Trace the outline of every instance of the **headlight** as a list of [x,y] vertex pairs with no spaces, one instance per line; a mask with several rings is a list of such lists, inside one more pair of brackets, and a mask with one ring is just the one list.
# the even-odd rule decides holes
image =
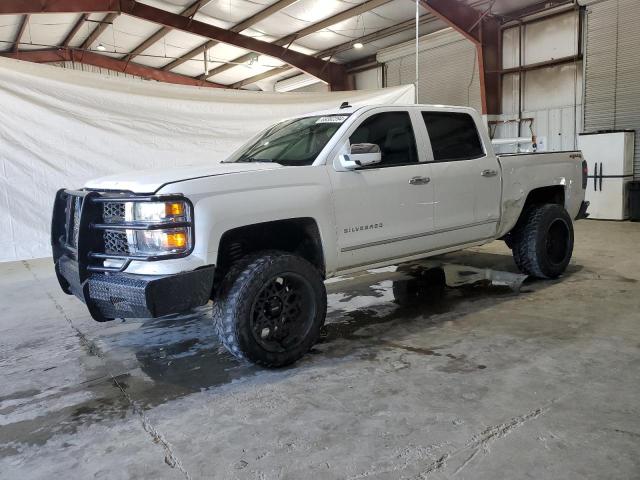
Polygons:
[[160,223],[169,222],[184,222],[188,221],[188,212],[186,204],[182,201],[176,202],[150,202],[130,203],[127,209],[127,221],[140,222]]
[[156,256],[182,254],[189,252],[193,247],[191,209],[190,204],[184,201],[170,201],[168,202],[126,202],[125,207],[125,221],[132,224],[154,227],[149,229],[127,229],[126,233],[129,252],[134,255],[149,256]]
[[178,229],[140,230],[127,230],[131,250],[136,254],[143,255],[151,255],[174,254],[184,253],[190,249],[190,229],[186,228]]

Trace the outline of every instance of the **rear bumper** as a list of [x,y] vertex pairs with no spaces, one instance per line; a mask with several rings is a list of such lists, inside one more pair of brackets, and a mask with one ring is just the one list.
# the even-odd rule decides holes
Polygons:
[[66,293],[74,295],[86,304],[93,318],[98,321],[105,321],[117,318],[153,318],[183,312],[206,303],[210,299],[215,267],[211,266],[189,272],[164,276],[146,276],[121,273],[94,273],[83,281],[80,280],[78,263],[66,256],[61,256],[55,264],[55,269],[60,285]]
[[584,201],[582,201],[579,211],[575,218],[575,220],[585,219],[588,218],[589,214],[588,212],[587,214],[587,210],[590,204],[590,202]]

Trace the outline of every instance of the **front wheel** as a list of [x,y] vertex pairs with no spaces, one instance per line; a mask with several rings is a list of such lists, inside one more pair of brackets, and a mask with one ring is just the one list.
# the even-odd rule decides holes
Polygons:
[[234,356],[267,367],[280,367],[293,363],[303,356],[315,343],[326,316],[326,292],[322,277],[315,267],[302,258],[286,252],[269,251],[249,256],[233,266],[223,280],[214,300],[213,317],[216,330],[221,341]]
[[514,260],[516,264],[523,273],[540,278],[557,278],[565,271],[569,263],[573,252],[574,238],[573,224],[570,216],[562,206],[554,204],[546,204],[532,207],[525,213],[512,235]]

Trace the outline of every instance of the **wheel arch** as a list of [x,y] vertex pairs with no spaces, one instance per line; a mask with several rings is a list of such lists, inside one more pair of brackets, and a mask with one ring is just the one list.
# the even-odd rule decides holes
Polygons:
[[528,211],[534,206],[546,204],[556,204],[566,208],[566,187],[562,184],[557,184],[538,187],[530,190],[524,199],[517,202],[505,202],[509,203],[503,207],[503,223],[500,229],[500,239],[509,241],[509,234],[518,227],[526,216]]
[[257,223],[233,228],[223,233],[220,240],[216,264],[216,276],[214,284],[219,282],[229,270],[234,263],[248,254],[263,250],[281,250],[299,255],[315,266],[324,278],[326,274],[326,266],[322,240],[318,224],[313,217],[298,217]]

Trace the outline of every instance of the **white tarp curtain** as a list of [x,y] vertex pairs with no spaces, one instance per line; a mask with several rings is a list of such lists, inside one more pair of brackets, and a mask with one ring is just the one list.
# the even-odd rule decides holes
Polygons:
[[187,87],[133,79],[107,77],[91,73],[0,58],[0,249],[0,261],[36,258],[50,255],[49,238],[50,216],[54,194],[60,187],[79,188],[89,179],[108,174],[147,168],[165,168],[177,165],[189,165],[220,161],[252,135],[277,120],[302,113],[337,107],[345,100],[352,104],[413,104],[413,85],[379,90],[326,93],[272,93]]

